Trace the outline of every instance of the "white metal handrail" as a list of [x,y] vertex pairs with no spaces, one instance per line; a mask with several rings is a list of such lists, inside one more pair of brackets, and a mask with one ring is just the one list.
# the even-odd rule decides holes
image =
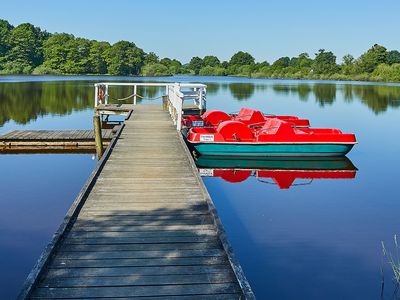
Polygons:
[[94,104],[95,108],[101,104],[109,104],[109,87],[116,86],[133,86],[134,92],[129,98],[133,97],[133,105],[137,105],[137,97],[142,97],[137,94],[137,87],[165,87],[165,94],[168,98],[168,102],[169,112],[178,130],[181,129],[183,110],[183,104],[185,100],[192,100],[196,107],[203,111],[206,109],[206,90],[207,86],[203,84],[185,83],[166,83],[156,82],[152,83],[138,82],[104,82],[95,84],[95,95]]

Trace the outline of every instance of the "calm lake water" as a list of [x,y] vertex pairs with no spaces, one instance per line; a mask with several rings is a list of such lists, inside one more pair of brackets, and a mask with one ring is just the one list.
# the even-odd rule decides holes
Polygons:
[[[101,81],[181,81],[200,82],[208,84],[207,103],[209,109],[219,109],[234,113],[242,107],[252,107],[268,113],[297,115],[309,119],[313,127],[335,127],[347,132],[355,132],[359,142],[348,155],[348,160],[320,161],[231,161],[199,160],[199,167],[205,183],[214,201],[234,249],[258,299],[392,299],[396,288],[391,270],[382,254],[381,240],[391,252],[395,252],[393,236],[400,233],[399,171],[400,167],[400,85],[386,84],[251,79],[244,78],[184,77],[151,78],[103,77],[60,77],[2,76],[0,80],[0,134],[15,129],[91,129],[93,101],[93,83]],[[10,154],[0,156],[1,173],[0,178],[0,299],[14,299],[20,287],[42,251],[60,224],[66,212],[96,164],[92,154]],[[129,95],[130,89],[115,88],[110,91],[110,97],[117,98]],[[163,90],[152,89],[138,91],[149,97],[160,95]],[[384,288],[382,292],[382,268],[384,276]]]

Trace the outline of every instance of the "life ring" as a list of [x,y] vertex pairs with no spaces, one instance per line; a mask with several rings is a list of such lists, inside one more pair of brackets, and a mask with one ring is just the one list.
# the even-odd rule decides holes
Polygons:
[[98,93],[97,95],[98,101],[103,102],[101,101],[105,100],[105,92],[106,88],[105,85],[101,84],[103,85],[98,85]]

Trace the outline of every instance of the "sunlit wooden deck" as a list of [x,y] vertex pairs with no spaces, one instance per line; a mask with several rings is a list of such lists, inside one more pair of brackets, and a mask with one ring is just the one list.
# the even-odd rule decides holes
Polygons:
[[[27,151],[31,150],[62,149],[72,149],[76,148],[85,149],[95,149],[95,138],[93,130],[15,130],[0,136],[0,153],[5,150],[9,153],[13,151],[17,152],[23,150]],[[106,146],[111,140],[115,133],[110,129],[106,129],[102,131],[103,140]]]
[[190,154],[168,113],[163,111],[161,105],[137,105],[130,117],[112,142],[86,185],[70,209],[64,222],[30,275],[19,298],[46,299],[130,298],[139,299],[253,299],[254,296],[230,247],[212,202],[197,172]]

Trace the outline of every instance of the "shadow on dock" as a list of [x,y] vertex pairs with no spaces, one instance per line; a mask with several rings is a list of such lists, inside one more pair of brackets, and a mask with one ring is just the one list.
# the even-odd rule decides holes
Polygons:
[[[178,208],[167,209],[163,208],[148,210],[145,200],[123,202],[123,198],[113,206],[116,210],[107,209],[100,203],[93,204],[87,203],[91,208],[90,213],[83,210],[73,226],[65,236],[60,244],[56,253],[31,296],[32,298],[115,297],[158,297],[187,296],[191,299],[240,299],[241,291],[222,245],[206,205],[194,202],[188,207],[186,202],[183,210],[178,202],[172,204]],[[118,210],[118,207],[131,205],[143,208],[143,213],[133,210]]]

